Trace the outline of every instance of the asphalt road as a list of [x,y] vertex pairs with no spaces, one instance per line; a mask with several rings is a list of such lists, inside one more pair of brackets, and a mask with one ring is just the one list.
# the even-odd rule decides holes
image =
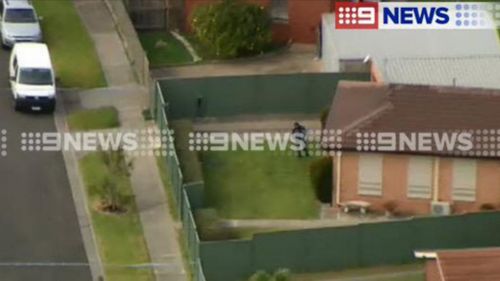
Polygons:
[[[7,129],[7,156],[0,156],[0,280],[11,281],[91,281],[89,266],[51,266],[51,263],[87,263],[76,214],[63,160],[62,154],[55,152],[21,152],[20,138],[22,132],[56,131],[53,116],[49,114],[16,113],[11,106],[8,78],[8,52],[0,49],[0,130]],[[43,266],[27,266],[27,263],[48,263]],[[8,263],[19,263],[12,266]]]

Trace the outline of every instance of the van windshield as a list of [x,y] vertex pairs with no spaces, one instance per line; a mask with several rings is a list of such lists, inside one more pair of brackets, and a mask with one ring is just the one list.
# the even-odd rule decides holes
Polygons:
[[35,23],[36,19],[34,11],[31,9],[7,9],[6,11],[5,18],[5,22],[12,23]]
[[24,68],[20,70],[19,82],[20,84],[33,85],[51,85],[53,84],[52,73],[50,69],[25,68]]

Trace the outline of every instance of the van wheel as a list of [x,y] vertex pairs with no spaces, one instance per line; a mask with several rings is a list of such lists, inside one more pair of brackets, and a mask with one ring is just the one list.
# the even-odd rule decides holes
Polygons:
[[45,108],[44,112],[48,113],[52,113],[54,112],[56,107],[56,103],[53,103],[49,105]]
[[12,105],[14,110],[16,111],[20,111],[21,108],[18,102],[14,99],[12,99]]

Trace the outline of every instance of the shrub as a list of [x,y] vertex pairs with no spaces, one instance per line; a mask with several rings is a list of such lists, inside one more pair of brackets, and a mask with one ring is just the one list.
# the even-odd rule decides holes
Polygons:
[[189,183],[194,182],[203,181],[203,177],[202,166],[200,160],[200,155],[195,151],[189,149],[189,133],[194,132],[192,121],[188,120],[179,120],[172,122],[172,128],[174,131],[174,141],[177,154],[179,158],[180,165],[184,178],[183,178],[185,183]]
[[101,205],[100,207],[103,211],[112,212],[122,212],[126,211],[126,207],[130,202],[130,196],[125,189],[125,185],[122,180],[124,178],[128,178],[130,174],[130,170],[132,167],[132,162],[127,160],[123,150],[121,149],[114,151],[99,151],[98,156],[107,169],[108,173],[104,179],[97,185],[92,187],[93,191],[99,196]]
[[323,203],[330,203],[332,199],[333,179],[333,165],[331,157],[325,157],[314,161],[310,165],[310,175],[313,187],[315,191],[316,196],[319,201]]
[[278,269],[278,270],[273,273],[275,274],[270,274],[265,271],[258,271],[252,275],[249,279],[249,281],[287,281],[291,280],[291,276],[290,271],[289,269]]
[[321,126],[322,129],[325,129],[326,124],[327,120],[330,110],[330,108],[326,108],[322,110],[320,114],[320,118]]
[[481,205],[480,208],[481,211],[489,211],[496,210],[496,206],[493,204],[489,203],[485,203]]
[[257,54],[261,53],[270,45],[271,39],[271,20],[266,10],[261,6],[237,0],[223,0],[219,2],[198,7],[194,12],[192,22],[192,26],[196,37],[199,41],[218,57],[223,58],[232,58],[245,55]]
[[239,236],[233,229],[223,226],[219,217],[216,210],[212,208],[207,208],[203,209],[195,210],[194,216],[196,223],[199,235],[201,240],[206,241],[231,240],[240,238]]
[[278,269],[274,274],[274,281],[289,281],[291,278],[290,270],[288,269]]
[[272,276],[266,272],[264,271],[258,271],[252,275],[249,280],[250,281],[271,281]]
[[397,202],[393,200],[389,200],[391,201],[386,201],[383,205],[384,210],[389,214],[394,215],[395,215],[397,210],[398,206]]

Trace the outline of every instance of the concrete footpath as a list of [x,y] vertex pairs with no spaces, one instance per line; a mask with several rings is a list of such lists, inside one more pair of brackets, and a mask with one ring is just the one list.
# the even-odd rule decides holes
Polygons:
[[[122,129],[144,130],[155,125],[150,122],[143,121],[142,110],[147,106],[148,96],[148,90],[136,83],[130,63],[126,55],[121,41],[115,29],[114,24],[105,4],[102,0],[74,0],[75,6],[95,45],[109,88],[70,93],[63,98],[64,108],[63,116],[77,110],[95,108],[103,106],[114,106],[118,110]],[[174,220],[170,215],[166,196],[156,163],[155,156],[151,155],[135,156],[131,159],[133,163],[133,169],[131,173],[131,181],[147,246],[157,281],[183,281],[188,279],[184,269],[181,251],[178,243]],[[97,246],[89,222],[88,210],[81,210],[81,215],[80,223],[83,236],[87,237],[86,250],[90,260],[96,264],[93,276],[96,280],[105,267],[96,256]],[[77,173],[73,172],[69,175],[76,187],[74,191],[75,201],[83,208],[85,193],[81,191],[82,187]],[[73,161],[69,166],[75,165]]]

